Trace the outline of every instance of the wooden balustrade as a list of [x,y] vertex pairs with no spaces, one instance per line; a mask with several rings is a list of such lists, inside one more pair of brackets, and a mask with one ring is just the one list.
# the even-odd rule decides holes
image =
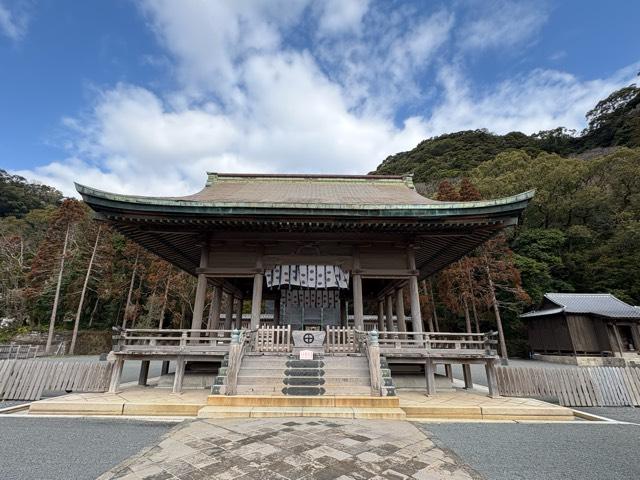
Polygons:
[[117,352],[124,353],[153,353],[162,354],[181,353],[185,354],[192,353],[215,353],[228,351],[230,342],[232,330],[173,329],[169,330],[163,329],[128,329],[121,332],[118,342]]
[[354,329],[347,327],[340,327],[326,326],[326,336],[325,351],[328,353],[350,353],[358,351],[358,347],[355,336]]
[[252,347],[253,351],[260,352],[290,352],[292,349],[291,325],[284,325],[282,326],[263,326],[255,331],[253,336]]

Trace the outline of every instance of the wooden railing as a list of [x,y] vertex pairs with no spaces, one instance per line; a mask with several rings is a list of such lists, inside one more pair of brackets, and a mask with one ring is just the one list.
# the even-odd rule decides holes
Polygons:
[[328,353],[350,353],[358,351],[358,346],[355,335],[354,328],[326,326],[326,336],[325,351]]
[[39,350],[39,346],[25,345],[0,345],[0,360],[11,359],[24,359],[35,358]]
[[252,337],[256,334],[256,330],[251,331],[245,330],[233,331],[229,354],[228,367],[226,379],[226,395],[235,395],[237,390],[237,378],[245,351],[251,345]]
[[166,330],[150,329],[126,329],[120,334],[116,351],[122,353],[152,353],[163,354],[216,353],[228,351],[231,340],[232,330],[201,330],[179,329]]
[[291,325],[284,325],[282,326],[264,326],[254,331],[252,341],[252,350],[258,352],[290,352],[292,349]]
[[386,354],[417,353],[428,351],[430,356],[448,356],[452,355],[471,356],[496,356],[495,346],[497,342],[495,332],[483,333],[460,333],[438,332],[388,332],[384,331],[379,333],[379,342],[381,351]]

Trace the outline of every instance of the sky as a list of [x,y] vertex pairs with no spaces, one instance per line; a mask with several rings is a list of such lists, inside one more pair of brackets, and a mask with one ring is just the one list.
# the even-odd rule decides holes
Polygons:
[[113,192],[146,195],[185,195],[200,190],[206,181],[205,172],[308,173],[363,174],[375,169],[388,155],[412,149],[423,139],[460,130],[484,128],[499,134],[515,131],[530,133],[562,126],[579,131],[585,127],[585,113],[613,90],[637,81],[640,68],[640,2],[624,0],[532,0],[452,0],[448,1],[304,0],[0,0],[0,168],[58,188],[66,195],[75,195],[74,182]]

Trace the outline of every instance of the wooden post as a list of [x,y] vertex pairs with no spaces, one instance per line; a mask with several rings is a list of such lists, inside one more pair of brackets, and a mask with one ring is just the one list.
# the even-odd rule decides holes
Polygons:
[[378,329],[381,333],[385,328],[384,315],[384,302],[385,301],[382,300],[378,301]]
[[495,366],[495,362],[492,360],[486,362],[485,367],[489,392],[489,396],[493,398],[500,396],[497,387],[497,382]]
[[138,381],[138,385],[142,386],[146,386],[147,384],[150,361],[146,360],[142,360],[141,363],[139,377]]
[[[418,279],[417,275],[412,275],[409,280],[411,307],[411,315],[413,328],[413,332],[418,333],[422,333],[423,331],[422,319],[420,307],[419,290]],[[415,252],[412,246],[407,249],[408,266],[411,271],[416,271]]]
[[450,381],[453,381],[452,367],[451,364],[445,364],[444,366],[445,370],[445,374],[447,378],[449,378]]
[[426,391],[428,396],[436,394],[435,379],[435,366],[431,358],[427,358],[425,362],[425,369]]
[[219,328],[222,295],[223,295],[222,287],[219,284],[214,286],[212,299],[210,307],[207,329],[214,330]]
[[387,295],[385,299],[386,315],[386,328],[389,333],[395,330],[393,320],[393,300],[391,295]]
[[117,356],[113,367],[112,372],[108,393],[117,393],[118,391],[123,369],[124,360],[121,356]]
[[[203,273],[198,275],[195,300],[194,305],[191,329],[198,330],[202,328],[203,315],[206,297],[207,279]],[[206,268],[208,265],[209,249],[208,244],[204,243],[201,246],[200,268]]]
[[621,357],[623,356],[623,345],[621,337],[619,331],[617,323],[613,323],[612,326],[619,352]]
[[170,361],[164,361],[162,362],[161,371],[161,375],[167,375],[169,371],[170,363]]
[[341,324],[344,328],[348,327],[348,313],[347,309],[348,307],[348,303],[345,298],[340,298],[340,312]]
[[404,307],[404,301],[403,288],[396,289],[396,312],[398,328],[399,332],[406,332],[406,321]]
[[179,356],[176,361],[176,367],[173,388],[173,393],[182,393],[182,388],[185,371],[185,361],[183,357]]
[[230,330],[232,326],[233,309],[234,303],[234,298],[232,294],[227,294],[226,296],[225,317],[224,326],[224,330]]
[[364,316],[363,309],[362,286],[362,280],[360,274],[353,274],[353,294],[354,322],[354,328],[360,330],[364,330]]
[[472,389],[473,387],[472,375],[471,370],[471,365],[469,364],[462,364],[464,381],[465,385],[464,389]]
[[251,311],[251,321],[250,328],[255,329],[259,328],[260,320],[262,297],[263,277],[263,273],[256,273],[254,276],[253,287]]
[[236,317],[234,323],[234,329],[238,329],[238,330],[242,329],[242,319],[244,303],[244,299],[242,297],[238,298],[237,297],[236,313]]
[[279,295],[274,301],[274,310],[273,325],[276,326],[280,325],[281,305],[281,299]]

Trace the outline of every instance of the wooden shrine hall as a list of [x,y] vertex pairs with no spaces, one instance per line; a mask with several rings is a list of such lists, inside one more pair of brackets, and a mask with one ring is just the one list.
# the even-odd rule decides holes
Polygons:
[[[488,201],[441,202],[417,194],[410,176],[264,175],[209,173],[205,187],[196,194],[180,197],[148,197],[114,194],[76,184],[77,190],[96,215],[136,243],[198,278],[190,329],[125,330],[116,357],[176,361],[176,389],[180,390],[185,361],[199,361],[216,356],[227,359],[227,378],[215,381],[230,395],[241,386],[235,382],[245,364],[243,358],[253,353],[297,354],[301,332],[312,332],[307,347],[329,355],[336,353],[370,354],[368,348],[378,348],[384,371],[385,362],[427,362],[427,388],[431,359],[439,351],[438,363],[473,363],[477,358],[496,358],[488,334],[450,334],[434,331],[430,315],[423,320],[419,298],[419,282],[467,254],[505,227],[516,225],[533,192]],[[364,318],[369,315],[377,315],[375,331],[367,335]],[[380,394],[380,372],[374,372],[370,384],[373,394]],[[250,321],[243,329],[242,312],[250,306]],[[213,291],[210,308],[205,312],[208,289]],[[379,361],[369,359],[369,368],[380,370]],[[271,314],[265,322],[265,305]]]

